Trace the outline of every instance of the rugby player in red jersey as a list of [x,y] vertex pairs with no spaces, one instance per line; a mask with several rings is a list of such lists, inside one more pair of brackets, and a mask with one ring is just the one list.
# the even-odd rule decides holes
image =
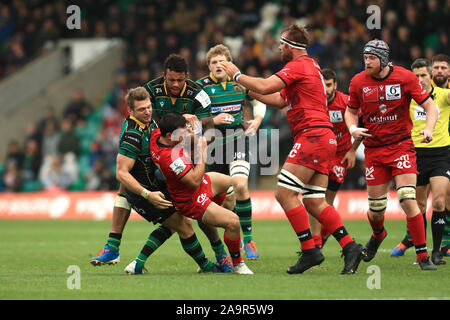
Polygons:
[[[411,137],[411,130],[413,126],[409,113],[410,102],[412,98],[425,109],[427,117],[425,129],[421,131],[423,138],[422,143],[430,142],[433,138],[432,134],[437,118],[437,109],[425,88],[420,83],[416,76],[410,71],[401,67],[392,66],[388,63],[389,55],[389,46],[382,40],[371,40],[365,46],[363,51],[365,66],[365,70],[354,76],[351,81],[349,89],[349,99],[345,117],[346,123],[352,136],[356,139],[364,137],[366,177],[369,205],[368,217],[373,233],[366,246],[367,254],[363,259],[367,262],[373,259],[381,243],[387,235],[384,225],[384,215],[387,204],[387,193],[392,179],[394,179],[401,207],[406,214],[407,224],[414,242],[418,261],[422,270],[437,270],[436,266],[428,258],[423,217],[416,201],[416,182],[417,178],[416,155]],[[362,114],[364,128],[357,127],[358,121],[358,111]]]
[[[333,205],[337,193],[343,183],[349,169],[354,168],[356,156],[356,151],[361,143],[361,139],[355,139],[353,143],[351,136],[345,122],[344,116],[348,100],[348,95],[337,90],[337,80],[336,73],[330,69],[322,69],[325,84],[327,97],[327,108],[330,119],[333,126],[333,131],[336,137],[337,145],[336,155],[330,169],[328,184],[325,194],[325,198],[328,204]],[[310,225],[312,236],[317,247],[322,247],[330,234],[314,217],[310,217]]]
[[[305,28],[297,25],[292,25],[282,33],[279,47],[283,61],[287,62],[283,69],[266,79],[241,74],[238,68],[230,62],[223,62],[222,66],[235,81],[249,89],[249,94],[267,105],[279,108],[287,108],[287,117],[295,143],[284,164],[280,173],[275,196],[283,209],[300,242],[302,252],[298,262],[286,271],[291,274],[302,273],[310,268],[323,262],[324,258],[320,249],[316,247],[309,228],[308,213],[315,217],[336,239],[343,249],[344,260],[345,264],[341,274],[354,274],[364,253],[363,246],[354,242],[347,232],[337,211],[325,201],[325,193],[328,183],[328,174],[336,152],[337,143],[327,111],[327,99],[324,82],[320,68],[312,58],[308,57],[306,49],[309,44],[309,34]],[[297,196],[301,192],[303,204]]]
[[[205,174],[206,154],[206,139],[202,136],[194,139],[192,130],[187,128],[187,121],[183,116],[172,113],[162,117],[159,122],[159,128],[152,132],[150,139],[150,153],[153,161],[159,168],[166,180],[168,192],[178,213],[209,225],[225,228],[224,239],[233,263],[233,272],[240,274],[254,274],[244,262],[240,254],[240,224],[239,217],[233,212],[221,206],[232,183],[231,177],[215,172],[209,172]],[[195,166],[189,152],[193,140],[199,140],[194,148]]]

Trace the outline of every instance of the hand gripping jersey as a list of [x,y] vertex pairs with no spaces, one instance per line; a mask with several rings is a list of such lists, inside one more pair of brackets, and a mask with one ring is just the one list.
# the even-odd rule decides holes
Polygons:
[[119,149],[118,153],[125,156],[136,160],[134,165],[130,172],[131,175],[144,187],[149,190],[159,190],[157,180],[154,173],[156,168],[151,158],[149,145],[151,132],[157,128],[156,122],[152,121],[148,127],[130,114],[123,122],[120,135]]
[[329,103],[328,108],[328,112],[331,122],[333,126],[333,131],[336,137],[337,145],[336,156],[343,156],[350,148],[352,144],[351,137],[350,133],[346,125],[344,117],[345,112],[348,100],[348,95],[338,91],[336,91],[335,98]]
[[210,98],[211,102],[211,114],[214,116],[220,113],[227,113],[233,116],[235,120],[230,124],[222,124],[215,127],[219,128],[233,128],[241,124],[243,115],[242,115],[245,99],[252,99],[251,97],[247,96],[244,89],[235,82],[229,79],[224,82],[219,82],[211,72],[209,75],[198,80],[197,83],[201,85]]
[[276,74],[287,86],[280,92],[288,107],[287,116],[291,131],[294,138],[303,130],[312,127],[325,127],[332,128],[327,111],[327,100],[324,81],[319,65],[311,58],[307,56],[301,56],[296,59],[289,62]]
[[[198,80],[197,83],[201,85],[210,98],[211,102],[211,113],[213,117],[221,113],[226,113],[232,116],[235,120],[230,124],[224,124],[216,125],[215,128],[221,130],[223,137],[219,137],[219,141],[215,141],[216,144],[220,142],[224,144],[233,140],[237,139],[245,133],[242,126],[243,116],[243,109],[246,99],[254,100],[250,96],[246,95],[245,91],[235,82],[229,79],[224,82],[219,82],[211,72],[209,75]],[[233,131],[227,135],[226,129],[235,129],[234,133]]]
[[389,74],[383,79],[376,79],[368,75],[363,71],[353,77],[350,84],[348,107],[355,109],[360,109],[363,119],[364,126],[372,136],[364,140],[365,147],[377,147],[389,145],[408,139],[411,135],[412,123],[409,111],[411,98],[421,104],[430,96],[419,82],[418,78],[412,72],[401,67],[394,66],[390,68]]
[[165,115],[171,113],[176,113],[181,115],[186,114],[191,114],[196,115],[198,119],[211,116],[211,102],[208,95],[200,86],[200,85],[189,79],[187,79],[178,97],[171,97],[166,88],[164,77],[160,77],[149,82],[144,86],[150,95],[154,115],[160,118]]

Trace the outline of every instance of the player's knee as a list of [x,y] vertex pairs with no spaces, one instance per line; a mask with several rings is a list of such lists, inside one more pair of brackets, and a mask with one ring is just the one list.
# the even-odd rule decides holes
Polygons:
[[280,187],[277,187],[275,191],[275,199],[281,204],[285,201],[287,197],[287,193],[283,191]]
[[400,202],[401,203],[408,200],[412,200],[416,201],[416,187],[413,185],[406,185],[397,188],[397,195]]
[[421,212],[425,212],[427,208],[427,204],[425,203],[424,203],[417,201],[417,206],[418,204],[419,209]]
[[179,225],[177,232],[181,238],[188,238],[194,234],[194,230],[191,221],[188,219],[184,218],[180,224]]
[[234,209],[235,205],[235,196],[234,194],[228,195],[228,193],[224,201],[222,206],[227,209],[231,211]]
[[386,209],[388,201],[387,196],[387,194],[384,195],[379,197],[371,198],[368,199],[369,207],[369,208],[373,213],[378,214],[384,213],[384,212]]
[[183,221],[183,223],[186,229],[190,230],[194,230],[193,229],[192,221],[190,219],[184,218]]
[[248,194],[248,187],[247,183],[241,182],[236,182],[238,183],[233,183],[233,187],[234,193],[235,193],[237,198],[241,198]]
[[305,185],[299,178],[292,173],[287,170],[282,169],[278,177],[277,187],[276,189],[275,196],[278,202],[283,206],[283,203],[290,200],[294,198],[298,198],[298,194],[303,192],[303,188]]
[[227,229],[233,232],[240,232],[240,224],[239,217],[234,213],[230,212],[230,213],[227,220],[226,227],[225,229]]
[[[434,211],[436,211],[440,212],[445,210],[445,205],[446,203],[444,197],[438,197],[440,198],[433,199],[432,202],[432,207]],[[423,210],[422,212],[424,212]]]

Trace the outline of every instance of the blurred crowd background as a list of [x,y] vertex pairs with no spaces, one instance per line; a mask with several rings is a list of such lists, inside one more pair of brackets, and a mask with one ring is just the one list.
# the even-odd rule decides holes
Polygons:
[[[5,159],[0,159],[1,171],[0,191],[9,192],[58,189],[79,190],[117,190],[114,164],[121,124],[127,112],[123,98],[127,89],[143,84],[162,74],[164,58],[174,52],[182,54],[190,64],[190,77],[195,80],[208,73],[204,56],[210,47],[219,43],[226,43],[231,49],[235,62],[245,74],[266,77],[278,71],[283,65],[279,57],[278,47],[280,31],[294,22],[307,25],[313,41],[308,50],[309,55],[318,61],[321,67],[336,70],[339,90],[347,94],[350,78],[363,69],[362,48],[367,41],[376,37],[390,43],[392,63],[408,68],[415,59],[449,52],[449,34],[450,0],[401,0],[397,1],[331,0],[262,1],[186,0],[171,1],[167,0],[138,1],[126,0],[92,0],[76,1],[82,12],[81,30],[70,30],[66,27],[67,9],[72,1],[28,0],[2,0],[0,4],[0,80],[9,76],[37,57],[52,50],[59,39],[78,38],[121,38],[128,44],[122,64],[117,66],[115,84],[101,109],[85,99],[82,91],[74,87],[73,97],[66,105],[62,114],[55,113],[54,106],[48,106],[38,123],[25,123],[24,136],[4,143],[8,144],[8,153]],[[261,128],[280,128],[280,164],[291,148],[289,130],[284,113],[269,107]],[[350,172],[342,189],[360,189],[365,187],[363,159],[359,158],[355,169]],[[381,30],[368,30],[365,24],[368,17],[366,10],[373,3],[381,8]],[[84,139],[88,130],[96,130],[94,140]],[[256,186],[259,178],[257,169],[254,170],[251,186]]]

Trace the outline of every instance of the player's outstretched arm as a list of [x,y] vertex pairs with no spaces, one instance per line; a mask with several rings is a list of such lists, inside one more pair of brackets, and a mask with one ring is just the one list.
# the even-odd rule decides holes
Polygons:
[[261,94],[253,91],[249,91],[249,95],[259,101],[269,106],[281,109],[285,108],[287,105],[285,101],[282,97],[280,93],[276,92],[277,93],[267,94]]
[[274,75],[267,78],[253,77],[242,74],[238,68],[232,63],[227,61],[221,62],[221,66],[234,81],[242,85],[251,90],[261,94],[269,94],[281,91],[285,87],[285,83],[278,76]]

